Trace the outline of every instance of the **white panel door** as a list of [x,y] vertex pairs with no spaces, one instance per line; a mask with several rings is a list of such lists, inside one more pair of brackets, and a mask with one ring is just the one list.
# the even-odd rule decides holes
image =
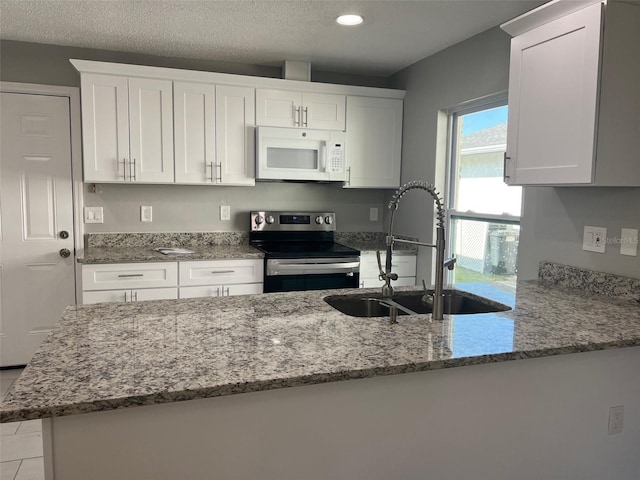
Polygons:
[[83,74],[81,78],[81,86],[83,129],[83,156],[84,178],[85,182],[118,182],[129,181],[130,176],[129,167],[129,123],[128,100],[128,82],[126,77],[94,74]]
[[215,182],[215,85],[174,82],[174,94],[175,160],[175,179],[177,183],[194,183],[199,184]]
[[216,183],[228,185],[255,185],[255,92],[253,88],[232,86],[216,86],[216,170],[214,174],[218,179]]
[[288,127],[294,127],[301,126],[301,118],[302,92],[265,89],[256,89],[256,125],[261,126]]
[[345,107],[346,97],[343,95],[339,95],[312,93],[303,93],[302,126],[314,129],[321,129],[345,131]]
[[173,116],[172,82],[168,80],[129,78],[130,151],[131,152],[130,173],[132,181],[151,183],[174,183]]
[[600,42],[602,27],[602,5],[599,3],[529,31],[512,39],[509,88],[509,107],[507,153],[508,159],[505,178],[508,184],[555,184],[590,183],[593,179],[599,68]]
[[[75,304],[74,245],[69,98],[51,96],[1,93],[0,219],[0,284],[0,365],[5,366],[26,364],[57,321],[67,305]],[[61,256],[60,249],[67,249],[70,254],[66,259]],[[67,238],[60,238],[63,231],[68,233]]]
[[402,146],[402,126],[403,100],[348,96],[347,101],[347,118],[345,154],[348,170],[345,188],[398,188],[400,184],[401,152]]

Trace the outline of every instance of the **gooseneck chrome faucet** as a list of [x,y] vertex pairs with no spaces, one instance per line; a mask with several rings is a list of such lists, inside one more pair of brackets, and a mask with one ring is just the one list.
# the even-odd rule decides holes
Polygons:
[[[444,210],[441,198],[433,185],[420,181],[413,181],[404,185],[396,191],[388,206],[391,211],[388,234],[386,238],[386,256],[384,272],[382,268],[379,253],[378,258],[381,279],[385,281],[382,291],[383,296],[393,296],[393,288],[390,282],[398,278],[397,274],[391,272],[392,266],[392,252],[394,242],[398,242],[431,247],[436,249],[435,286],[432,319],[437,320],[443,320],[444,298],[443,294],[444,272],[445,265],[451,271],[455,266],[456,258],[444,260],[445,249]],[[436,245],[422,242],[395,238],[393,234],[393,224],[395,212],[398,208],[400,199],[409,191],[415,189],[425,190],[435,201],[437,219],[436,240]]]

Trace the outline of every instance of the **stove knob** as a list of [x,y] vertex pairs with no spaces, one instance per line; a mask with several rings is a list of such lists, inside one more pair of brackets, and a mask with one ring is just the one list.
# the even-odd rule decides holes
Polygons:
[[273,224],[275,220],[276,219],[272,216],[270,215],[266,217],[266,223],[269,224]]
[[260,215],[257,215],[255,218],[255,223],[258,225],[262,224],[264,221],[264,217]]
[[325,223],[330,225],[331,224],[333,223],[333,217],[329,216],[326,216],[325,219]]
[[324,221],[322,216],[317,216],[315,219],[316,224],[323,224]]

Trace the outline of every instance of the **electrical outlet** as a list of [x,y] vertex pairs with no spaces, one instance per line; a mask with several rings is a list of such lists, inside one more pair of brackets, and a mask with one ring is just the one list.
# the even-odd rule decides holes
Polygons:
[[152,206],[141,206],[140,209],[140,221],[143,222],[152,222]]
[[230,206],[228,205],[220,205],[220,220],[223,221],[229,221],[231,216],[230,213]]
[[583,245],[583,250],[601,253],[605,253],[607,233],[607,229],[603,227],[584,226]]
[[630,229],[622,228],[621,233],[620,254],[623,255],[633,256],[637,256],[638,246],[638,229]]
[[378,209],[377,207],[374,207],[370,208],[370,215],[369,220],[373,222],[378,220]]
[[622,433],[623,429],[624,411],[624,405],[619,406],[611,407],[609,412],[608,433],[610,435]]
[[84,224],[93,223],[103,223],[103,207],[84,207]]

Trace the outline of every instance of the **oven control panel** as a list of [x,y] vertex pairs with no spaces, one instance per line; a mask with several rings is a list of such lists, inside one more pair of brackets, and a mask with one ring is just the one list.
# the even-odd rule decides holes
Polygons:
[[335,231],[335,212],[303,212],[281,211],[252,211],[250,216],[251,226],[251,231]]

